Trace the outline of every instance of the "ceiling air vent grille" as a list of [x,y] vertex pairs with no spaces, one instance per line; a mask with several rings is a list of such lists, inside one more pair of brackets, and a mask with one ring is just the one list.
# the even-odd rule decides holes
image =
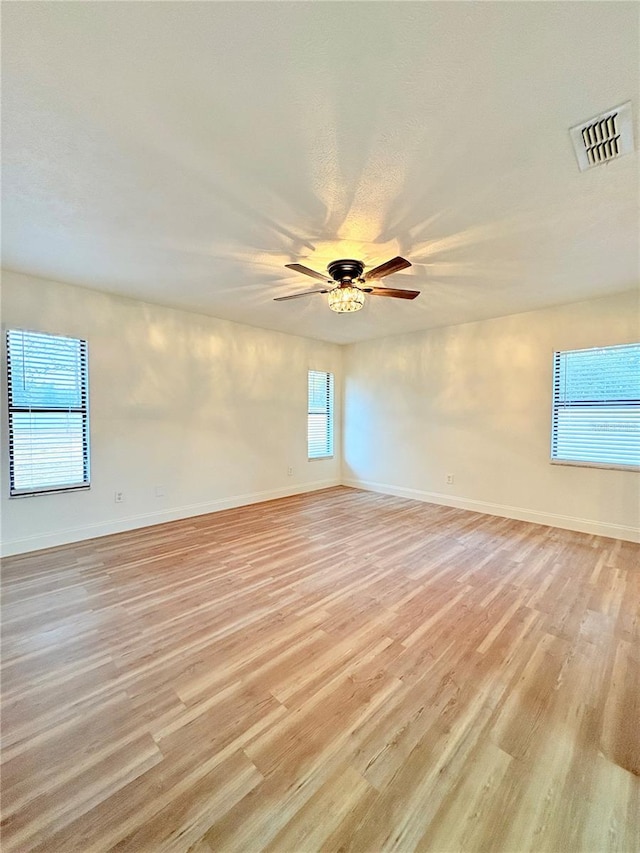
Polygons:
[[570,129],[570,133],[581,171],[608,162],[633,151],[633,134],[631,108],[631,102],[627,102],[601,115]]

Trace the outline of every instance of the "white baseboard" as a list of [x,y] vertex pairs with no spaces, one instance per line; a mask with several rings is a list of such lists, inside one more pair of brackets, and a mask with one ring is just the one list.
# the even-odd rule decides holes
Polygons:
[[343,479],[343,485],[364,490],[370,491],[487,514],[535,523],[565,529],[635,542],[640,542],[640,530],[629,526],[613,524],[587,519],[498,504],[392,485],[351,479]]
[[85,540],[93,538],[233,508],[342,485],[350,487],[498,516],[640,543],[640,530],[632,527],[492,503],[387,484],[351,479],[326,479],[303,485],[251,493],[113,520],[58,530],[53,532],[19,539],[3,541],[0,547],[0,554],[4,557]]
[[0,546],[0,555],[5,557],[90,539],[149,526],[224,510],[314,491],[341,485],[340,479],[328,479],[300,485],[233,496],[212,501],[184,506],[76,527],[57,530],[53,532],[19,539],[3,541]]

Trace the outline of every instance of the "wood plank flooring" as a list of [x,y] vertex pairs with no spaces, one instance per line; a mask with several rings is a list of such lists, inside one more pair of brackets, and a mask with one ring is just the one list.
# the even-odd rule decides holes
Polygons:
[[154,851],[311,853],[315,851],[553,851],[640,851],[640,545],[343,488],[337,488],[6,559],[3,566],[2,677],[2,851]]

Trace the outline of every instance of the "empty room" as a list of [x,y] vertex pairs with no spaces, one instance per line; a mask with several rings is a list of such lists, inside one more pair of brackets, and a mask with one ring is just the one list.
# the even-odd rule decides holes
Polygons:
[[3,0],[2,15],[1,551],[2,555],[0,841],[3,853],[384,853],[638,853],[640,834],[640,4],[633,2],[29,2]]

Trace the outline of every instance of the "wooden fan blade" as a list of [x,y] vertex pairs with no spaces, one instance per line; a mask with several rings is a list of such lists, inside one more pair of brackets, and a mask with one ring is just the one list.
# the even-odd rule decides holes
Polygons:
[[309,268],[299,264],[286,264],[285,267],[323,281],[330,281],[330,277],[326,274],[322,274],[315,271]]
[[412,263],[401,257],[396,257],[365,273],[364,276],[364,280],[379,279],[406,268],[410,267]]
[[303,297],[314,294],[323,294],[329,292],[327,289],[322,289],[320,290],[309,291],[281,297],[274,298],[273,302],[274,301],[284,301],[298,298]]
[[419,291],[378,287],[371,288],[370,294],[373,296],[381,296],[413,300],[419,295]]

